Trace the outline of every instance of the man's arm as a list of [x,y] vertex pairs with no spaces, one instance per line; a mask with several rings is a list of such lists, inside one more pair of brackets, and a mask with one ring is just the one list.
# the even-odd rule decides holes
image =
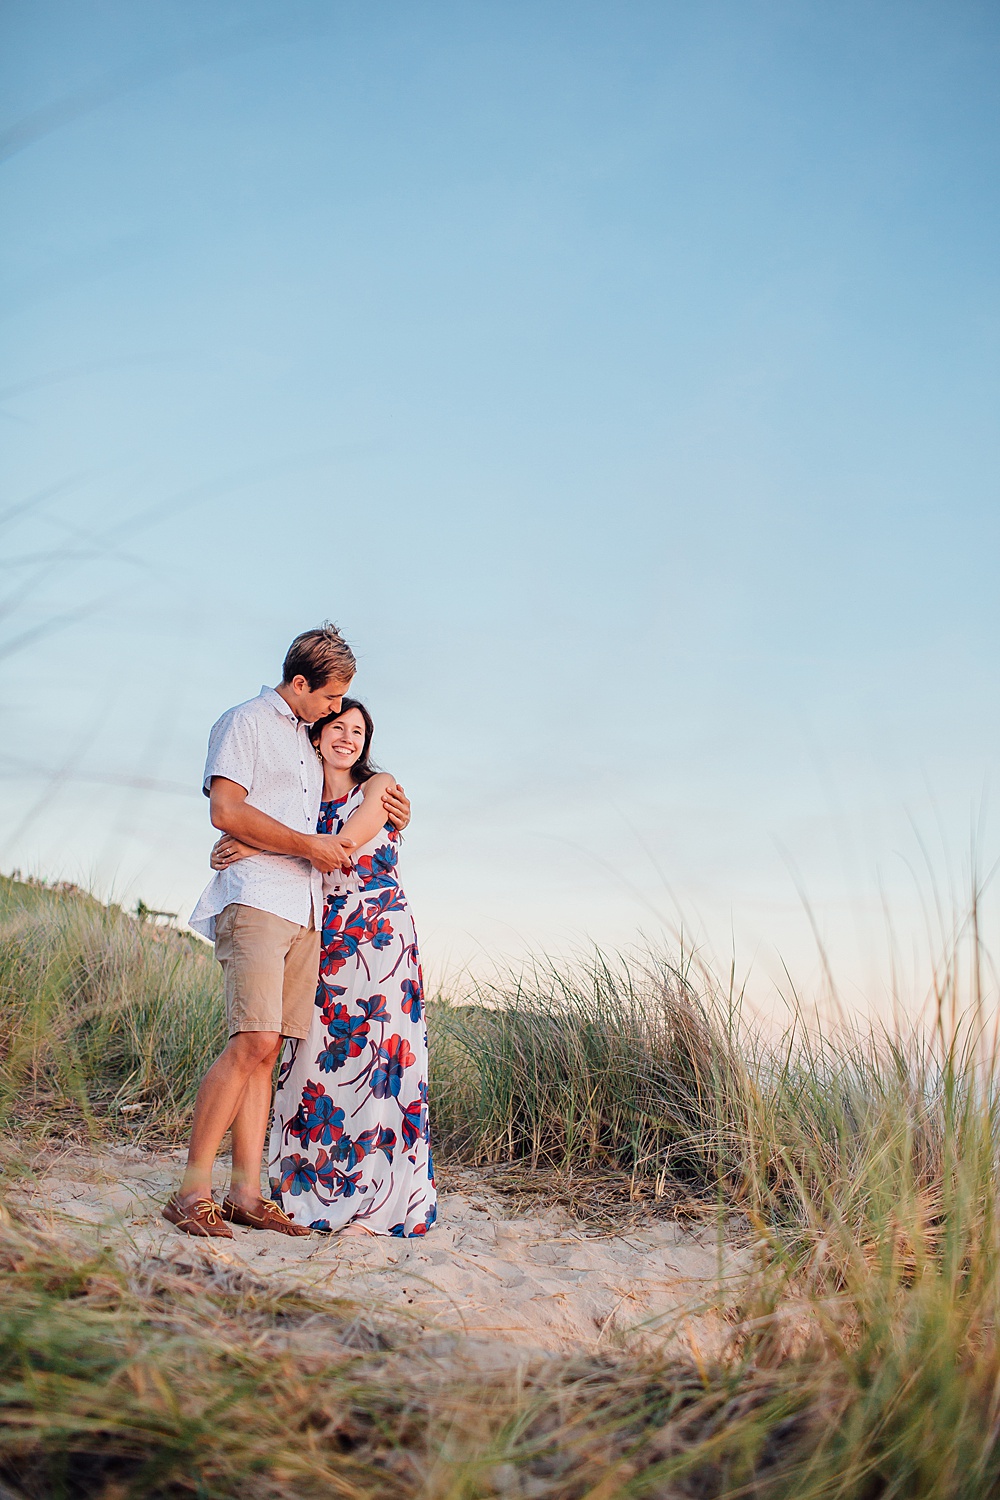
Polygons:
[[339,836],[300,833],[257,809],[247,804],[247,789],[224,777],[212,776],[210,786],[210,807],[213,826],[263,851],[306,858],[318,869],[324,872],[350,868],[350,850],[353,844]]

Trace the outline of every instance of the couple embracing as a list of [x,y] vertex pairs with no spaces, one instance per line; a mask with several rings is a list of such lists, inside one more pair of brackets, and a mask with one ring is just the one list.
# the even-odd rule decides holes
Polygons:
[[[334,626],[298,635],[286,655],[281,684],[224,714],[211,731],[203,784],[220,837],[212,852],[213,877],[190,919],[192,928],[212,940],[224,974],[229,1042],[202,1080],[196,1100],[186,1171],[162,1215],[184,1233],[231,1238],[230,1223],[297,1236],[316,1230],[408,1236],[425,1234],[437,1216],[427,1110],[427,1047],[422,979],[414,924],[397,874],[398,837],[409,821],[410,805],[399,785],[371,765],[372,719],[363,704],[347,696],[356,667],[355,656]],[[225,1134],[231,1128],[232,1184],[221,1205],[212,1198],[212,1169]],[[270,1200],[261,1196],[261,1164],[272,1101],[273,1069],[281,1055],[268,1149]]]

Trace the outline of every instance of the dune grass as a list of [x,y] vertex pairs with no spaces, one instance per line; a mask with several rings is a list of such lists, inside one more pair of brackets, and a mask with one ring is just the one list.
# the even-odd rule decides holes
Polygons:
[[[864,1028],[767,1040],[751,1031],[707,977],[664,959],[546,968],[430,1008],[433,1114],[446,1157],[565,1173],[623,1172],[648,1197],[681,1189],[717,1206],[721,1223],[742,1225],[754,1246],[753,1271],[725,1311],[731,1333],[718,1357],[678,1352],[550,1362],[527,1376],[479,1376],[425,1363],[404,1329],[374,1330],[352,1309],[283,1298],[246,1280],[221,1285],[195,1257],[188,1272],[67,1247],[8,1214],[0,1228],[0,1471],[21,1495],[392,1496],[720,1497],[973,1500],[1000,1495],[1000,1117],[995,1049],[983,1023],[977,935],[970,964],[950,950],[935,981],[938,1024],[922,1030]],[[220,1043],[218,974],[204,946],[73,893],[6,882],[0,888],[0,1088],[7,1131],[68,1129],[145,1136],[182,1130],[201,1069]]]
[[478,987],[464,1005],[440,1011],[437,1028],[450,1073],[437,1124],[457,1150],[479,1162],[526,1160],[534,1166],[589,1169],[604,1166],[627,1170],[637,1182],[653,1180],[662,1190],[668,1178],[711,1190],[735,1165],[718,1104],[739,1094],[742,1065],[718,1006],[706,1007],[680,965],[650,957],[632,966],[596,955],[590,962],[569,967],[538,963],[530,971]]
[[75,888],[49,888],[0,876],[0,1121],[9,1117],[21,1128],[30,1118],[50,1124],[61,1113],[84,1119],[92,1129],[135,1121],[134,1129],[176,1136],[187,1122],[201,1074],[225,1043],[219,972],[210,948],[195,937],[133,917],[116,906],[106,906]]
[[349,1306],[297,1291],[277,1290],[187,1247],[178,1260],[121,1259],[81,1238],[74,1243],[8,1211],[0,1215],[0,1480],[25,1500],[190,1496],[301,1500],[330,1496],[466,1500],[508,1495],[577,1500],[617,1497],[762,1497],[779,1500],[889,1496],[976,1500],[996,1494],[1000,1475],[995,1277],[941,1266],[915,1280],[880,1263],[811,1291],[764,1267],[737,1314],[730,1347],[716,1359],[660,1353],[583,1356],[536,1365],[529,1373],[489,1375],[423,1356],[402,1324],[386,1331]]
[[[388,1336],[345,1306],[269,1287],[191,1250],[188,1261],[138,1260],[129,1265],[5,1212],[0,1218],[0,1475],[23,1496],[60,1500],[73,1495],[242,1497],[483,1496],[501,1493],[608,1494],[607,1474],[643,1479],[636,1493],[653,1493],[660,1479],[687,1471],[711,1483],[719,1460],[693,1455],[692,1436],[714,1432],[735,1388],[732,1372],[706,1383],[693,1366],[650,1359],[623,1364],[585,1359],[553,1363],[526,1378],[490,1377],[437,1364],[407,1350],[405,1327]],[[736,1423],[723,1462],[739,1462],[748,1436]],[[761,1390],[753,1404],[766,1406],[772,1394]]]

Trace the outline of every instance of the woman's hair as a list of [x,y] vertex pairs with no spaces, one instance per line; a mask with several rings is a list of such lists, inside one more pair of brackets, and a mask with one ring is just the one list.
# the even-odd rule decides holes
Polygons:
[[362,716],[365,727],[365,736],[360,757],[350,768],[350,775],[356,784],[363,784],[380,769],[370,759],[370,750],[374,729],[373,721],[366,707],[360,701],[350,697],[344,697],[339,711],[328,715],[314,723],[308,731],[311,740],[318,752],[320,736],[325,727],[339,719],[351,709],[357,710]]

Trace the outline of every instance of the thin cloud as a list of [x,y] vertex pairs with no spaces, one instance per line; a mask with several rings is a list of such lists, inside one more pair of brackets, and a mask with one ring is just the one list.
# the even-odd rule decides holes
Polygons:
[[132,92],[189,70],[234,57],[276,43],[301,40],[306,36],[323,34],[324,26],[283,24],[268,28],[241,29],[231,33],[173,49],[113,71],[23,116],[0,132],[0,162],[7,160],[58,130],[105,107]]

